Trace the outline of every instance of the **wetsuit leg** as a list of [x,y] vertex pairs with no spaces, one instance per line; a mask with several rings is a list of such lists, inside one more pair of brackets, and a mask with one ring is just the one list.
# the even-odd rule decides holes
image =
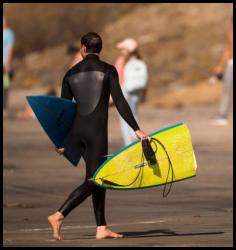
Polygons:
[[99,166],[105,159],[104,155],[108,154],[107,153],[107,145],[106,140],[103,139],[103,143],[99,143],[99,141],[95,141],[86,145],[84,150],[83,157],[86,163],[86,178],[84,183],[74,190],[63,204],[58,211],[62,213],[65,218],[71,211],[73,209],[83,202],[86,198],[92,194],[93,205],[94,209],[95,217],[97,226],[106,225],[105,216],[105,196],[106,190],[98,186],[88,179],[92,177],[94,173]]
[[58,211],[62,213],[65,218],[71,211],[72,210],[85,200],[87,197],[91,195],[93,187],[92,186],[90,182],[91,181],[86,180],[86,181],[72,192],[67,199],[63,204]]
[[[99,166],[106,160],[106,156],[108,151],[107,139],[105,135],[100,137],[97,137],[95,141],[94,139],[88,146],[89,150],[86,152],[89,154],[85,154],[85,158],[87,159],[86,164],[87,162],[86,167],[88,171],[86,171],[86,179],[87,179],[91,178]],[[93,205],[95,216],[97,226],[106,225],[105,214],[105,201],[106,189],[100,187],[93,183],[92,182],[93,187],[92,192],[92,197]]]
[[95,216],[97,226],[106,225],[105,214],[105,200],[106,190],[97,186],[96,186],[92,193],[93,204]]

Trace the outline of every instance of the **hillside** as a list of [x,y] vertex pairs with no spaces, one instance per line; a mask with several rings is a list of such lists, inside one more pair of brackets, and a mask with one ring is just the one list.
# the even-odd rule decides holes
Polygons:
[[29,4],[15,3],[5,3],[3,6],[3,12],[12,28],[14,29],[17,39],[15,54],[19,57],[34,51],[41,51],[49,47],[59,46],[63,43],[78,40],[81,36],[83,34],[92,29],[96,32],[101,32],[101,31],[107,23],[112,22],[121,16],[139,6],[135,4],[118,4],[115,9],[113,4],[105,3],[100,4],[88,3],[81,4],[65,3],[54,4],[52,3],[33,3]]
[[[203,87],[211,73],[212,69],[218,61],[225,47],[225,36],[231,21],[232,9],[232,4],[142,4],[126,6],[126,11],[121,11],[112,21],[104,22],[99,32],[101,33],[104,41],[104,49],[101,55],[102,59],[106,60],[113,64],[119,52],[115,47],[116,43],[125,37],[134,37],[139,41],[141,55],[148,65],[149,71],[149,82],[148,101],[154,105],[168,106],[169,102],[177,97],[183,104],[172,104],[171,107],[176,106],[187,105],[183,100],[185,94],[189,100],[199,86],[200,90],[205,91],[203,99],[200,93],[199,100],[186,102],[189,104],[199,104],[214,103],[219,99],[221,87]],[[52,85],[60,86],[62,77],[69,66],[71,59],[66,53],[66,48],[69,42],[63,42],[56,46],[44,48],[40,51],[36,51],[18,59],[15,63],[17,71],[14,83],[14,87],[24,87]],[[117,10],[120,4],[111,4],[106,8],[106,13],[109,17],[109,7],[113,11],[115,6]],[[96,30],[95,22],[100,22],[100,18],[95,18],[90,24],[91,30]],[[179,97],[178,91],[185,90]],[[97,8],[97,16],[102,15]],[[75,40],[79,45],[79,39]],[[83,33],[78,32],[78,36]],[[74,38],[70,41],[75,41]]]
[[[147,5],[143,8],[139,8],[128,14],[111,25],[107,26],[102,35],[107,38],[107,53],[103,53],[113,62],[117,53],[113,45],[123,37],[128,36],[136,38],[141,44],[141,53],[149,68],[150,76],[150,84],[153,91],[148,92],[152,99],[159,93],[164,94],[168,92],[182,87],[182,85],[192,85],[205,80],[209,77],[212,69],[218,61],[225,47],[226,33],[229,26],[231,16],[230,5],[222,4],[163,4],[159,5],[154,4]],[[129,27],[128,32],[126,27]]]

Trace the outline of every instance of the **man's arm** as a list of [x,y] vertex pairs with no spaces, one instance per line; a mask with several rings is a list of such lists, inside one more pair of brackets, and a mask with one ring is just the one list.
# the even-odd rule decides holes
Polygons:
[[[71,100],[72,100],[73,96],[68,80],[68,77],[70,73],[70,71],[68,71],[64,77],[63,79],[61,93],[61,97],[64,98]],[[64,153],[65,149],[63,148],[55,148],[56,152],[62,155]]]

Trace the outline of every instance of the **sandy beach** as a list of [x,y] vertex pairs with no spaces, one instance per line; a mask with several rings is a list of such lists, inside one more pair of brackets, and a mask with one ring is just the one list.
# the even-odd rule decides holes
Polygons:
[[[124,234],[124,239],[108,239],[100,241],[95,240],[95,221],[91,198],[72,211],[65,221],[62,227],[62,233],[64,240],[59,242],[52,240],[50,227],[47,221],[47,216],[56,210],[73,189],[82,183],[85,175],[85,166],[83,160],[76,169],[66,159],[54,152],[54,147],[45,134],[36,120],[19,120],[14,115],[16,111],[23,108],[26,103],[24,96],[28,94],[36,94],[38,90],[30,92],[18,90],[11,93],[10,105],[11,113],[9,117],[4,120],[4,147],[3,154],[4,158],[3,173],[4,181],[3,185],[4,191],[4,221],[3,228],[4,246],[79,246],[100,246],[104,247],[113,246],[120,247],[131,246],[136,247],[149,246],[153,247],[182,246],[196,247],[233,246],[233,137],[232,114],[228,126],[217,126],[212,124],[211,120],[217,112],[218,105],[191,107],[186,107],[179,109],[159,109],[145,104],[140,107],[139,125],[147,134],[178,122],[185,122],[190,130],[198,164],[197,177],[173,184],[171,192],[167,198],[162,198],[163,187],[125,191],[107,190],[106,213],[107,221],[111,229]],[[109,115],[109,153],[113,153],[123,147],[117,110],[112,106]]]

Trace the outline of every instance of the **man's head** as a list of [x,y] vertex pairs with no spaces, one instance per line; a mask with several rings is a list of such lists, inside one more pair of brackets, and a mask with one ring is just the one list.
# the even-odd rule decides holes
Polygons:
[[96,33],[92,32],[89,32],[81,38],[81,53],[83,58],[89,53],[95,53],[99,54],[102,49],[102,40],[100,36]]

